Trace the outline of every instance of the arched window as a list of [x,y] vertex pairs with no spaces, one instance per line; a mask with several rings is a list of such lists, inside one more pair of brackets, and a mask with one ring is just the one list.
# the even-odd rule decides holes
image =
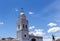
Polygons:
[[26,27],[27,29],[27,24]]
[[23,27],[24,29],[24,25],[23,23]]
[[20,25],[18,25],[18,29],[20,29]]
[[33,38],[32,40],[31,38],[31,41],[35,41],[37,40]]

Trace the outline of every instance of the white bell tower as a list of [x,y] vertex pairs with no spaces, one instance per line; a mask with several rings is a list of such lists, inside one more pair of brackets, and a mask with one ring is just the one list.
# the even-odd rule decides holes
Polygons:
[[17,39],[20,41],[28,41],[29,40],[28,29],[28,20],[27,20],[23,10],[23,7],[20,12],[20,14],[17,21]]

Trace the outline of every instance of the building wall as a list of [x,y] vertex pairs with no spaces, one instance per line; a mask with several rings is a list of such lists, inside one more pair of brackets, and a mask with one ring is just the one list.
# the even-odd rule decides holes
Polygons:
[[60,41],[60,39],[55,40],[58,41]]
[[[35,39],[37,40],[35,41],[43,41],[43,39],[38,38],[34,38]],[[30,38],[29,41],[32,41],[33,38],[32,38]]]
[[29,37],[29,41],[33,41],[31,40],[34,39],[37,41],[43,41],[43,37],[39,36],[41,37],[37,36],[34,36],[30,35]]
[[0,41],[18,41],[15,39],[0,39]]

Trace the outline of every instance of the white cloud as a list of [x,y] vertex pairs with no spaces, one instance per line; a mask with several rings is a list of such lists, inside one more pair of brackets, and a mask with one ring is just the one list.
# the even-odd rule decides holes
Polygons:
[[19,11],[17,8],[16,11]]
[[43,36],[45,33],[42,31],[44,30],[38,29],[33,30],[35,31],[29,32],[30,35],[39,36]]
[[48,38],[47,39],[43,39],[43,41],[52,41],[52,39]]
[[57,41],[57,39],[60,39],[60,37],[55,37]]
[[30,26],[29,29],[34,29],[36,27],[34,26]]
[[57,26],[57,24],[55,23],[49,23],[48,26],[54,27],[52,26]]
[[16,11],[20,11],[16,8],[15,9]]
[[30,11],[29,14],[33,14],[34,13]]
[[[43,41],[52,41],[52,35],[51,37],[47,36],[48,37],[43,37]],[[55,37],[55,40],[59,39],[60,37]]]
[[0,21],[0,25],[3,25],[5,23],[1,22]]
[[60,31],[60,27],[52,27],[54,28],[50,28],[48,31],[48,33]]

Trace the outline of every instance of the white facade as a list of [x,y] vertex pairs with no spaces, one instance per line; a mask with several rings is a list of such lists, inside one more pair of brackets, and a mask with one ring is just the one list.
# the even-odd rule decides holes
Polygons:
[[28,28],[28,19],[27,21],[25,14],[24,16],[24,11],[22,10],[18,19],[17,24],[17,39],[19,39],[19,41],[43,41],[43,37],[41,37],[29,35]]

